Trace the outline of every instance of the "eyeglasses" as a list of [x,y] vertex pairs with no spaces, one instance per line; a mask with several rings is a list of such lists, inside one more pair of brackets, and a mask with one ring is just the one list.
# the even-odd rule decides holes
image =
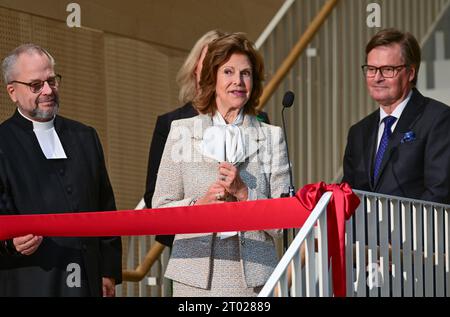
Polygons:
[[395,66],[385,66],[377,67],[369,65],[362,65],[361,67],[363,72],[365,76],[370,78],[375,77],[378,71],[380,71],[381,75],[385,78],[392,78],[396,76],[400,71],[403,67],[404,68],[409,66],[405,64],[401,65]]
[[13,83],[17,83],[25,85],[29,87],[32,93],[40,93],[43,89],[46,81],[50,88],[57,88],[62,80],[62,76],[58,74],[56,76],[50,77],[46,80],[42,81],[35,81],[28,83],[23,82],[19,81],[11,81],[10,84]]

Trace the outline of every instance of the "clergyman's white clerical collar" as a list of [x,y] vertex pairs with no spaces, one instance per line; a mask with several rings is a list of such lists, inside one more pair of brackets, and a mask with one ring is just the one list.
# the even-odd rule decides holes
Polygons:
[[27,117],[21,113],[20,109],[17,111],[26,119],[32,122],[33,126],[33,131],[37,138],[42,151],[47,159],[67,159],[67,157],[57,133],[54,127],[54,117],[52,120],[45,122],[40,122],[32,120]]

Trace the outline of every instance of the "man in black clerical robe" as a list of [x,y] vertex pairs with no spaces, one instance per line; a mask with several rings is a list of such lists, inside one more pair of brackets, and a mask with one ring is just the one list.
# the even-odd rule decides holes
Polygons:
[[[59,105],[58,92],[61,76],[54,73],[54,59],[46,50],[33,44],[26,44],[18,47],[3,60],[2,67],[8,93],[17,108],[12,116],[0,125],[0,214],[19,214],[71,213],[93,211],[108,211],[116,209],[114,196],[105,165],[102,147],[96,132],[93,128],[57,115]],[[0,296],[114,296],[115,285],[121,282],[121,237],[77,237],[69,238],[35,236],[31,231],[29,234],[6,241],[0,241]]]

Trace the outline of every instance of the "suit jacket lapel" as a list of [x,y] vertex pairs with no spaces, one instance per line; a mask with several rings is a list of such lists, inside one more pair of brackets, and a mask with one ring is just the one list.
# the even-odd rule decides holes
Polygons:
[[190,102],[189,102],[181,109],[183,109],[182,114],[180,117],[180,119],[183,118],[187,118],[196,116],[199,114],[192,103]]
[[264,129],[262,129],[261,123],[257,120],[255,116],[249,115],[245,115],[242,127],[245,142],[250,142],[247,144],[245,144],[245,152],[244,161],[251,156],[256,153],[266,139],[266,135]]
[[[400,134],[401,137],[403,137],[404,133],[412,129],[414,125],[423,113],[424,109],[425,98],[415,89],[413,89],[413,93],[410,100],[405,108],[397,125],[395,129],[394,134]],[[401,138],[398,140],[401,141]]]
[[400,144],[405,132],[411,130],[414,125],[420,117],[423,112],[424,107],[423,104],[425,100],[423,96],[415,89],[413,89],[413,93],[398,122],[389,142],[381,164],[378,180],[375,181],[374,187],[376,188],[379,179],[383,176],[383,172],[387,164],[392,158],[394,153],[397,149]]
[[24,151],[27,153],[31,151],[31,157],[38,159],[43,163],[46,159],[46,158],[40,146],[37,138],[33,130],[33,123],[25,118],[19,113],[17,108],[12,118],[12,122],[21,128],[18,130],[14,130],[14,132],[17,136],[18,140],[20,140],[20,145],[24,147]]

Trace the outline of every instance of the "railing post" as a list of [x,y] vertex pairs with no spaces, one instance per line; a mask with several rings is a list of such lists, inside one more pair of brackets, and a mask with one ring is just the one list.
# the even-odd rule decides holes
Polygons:
[[305,49],[326,19],[331,13],[339,1],[340,0],[328,0],[314,19],[310,24],[307,29],[292,49],[287,58],[283,62],[267,85],[264,88],[263,94],[262,94],[258,108],[262,109],[282,80],[286,74],[291,68]]
[[430,297],[434,296],[433,256],[433,232],[432,213],[432,209],[433,209],[431,205],[425,205],[423,215],[424,224],[423,222],[424,240],[424,270],[424,280],[425,296]]
[[391,225],[391,231],[390,231],[392,250],[391,255],[392,259],[392,263],[391,267],[392,273],[392,295],[395,297],[402,297],[402,282],[401,259],[400,253],[401,235],[401,230],[400,213],[401,213],[398,200],[391,200],[390,203]]
[[449,244],[450,238],[450,208],[446,208],[445,210],[444,221],[444,234],[446,243],[445,246],[445,269],[446,275],[445,273],[446,293],[447,291],[446,296],[450,296],[450,242]]
[[[306,246],[305,250],[306,256],[306,296],[315,296],[316,279],[315,272],[315,245],[314,226],[322,213],[326,213],[326,208],[330,200],[332,193],[330,192],[325,192],[322,196],[317,204],[301,228],[297,235],[271,275],[258,296],[259,297],[265,297],[273,294],[274,289],[285,274],[294,259],[295,266],[292,270],[295,285],[299,280],[302,272],[296,268],[301,266],[301,255],[302,245],[306,239]],[[298,294],[298,288],[296,288],[294,293]]]
[[318,221],[317,229],[319,246],[318,251],[318,265],[319,273],[319,297],[330,297],[329,288],[329,284],[330,282],[329,277],[328,254],[328,247],[327,224],[327,212],[323,212]]

